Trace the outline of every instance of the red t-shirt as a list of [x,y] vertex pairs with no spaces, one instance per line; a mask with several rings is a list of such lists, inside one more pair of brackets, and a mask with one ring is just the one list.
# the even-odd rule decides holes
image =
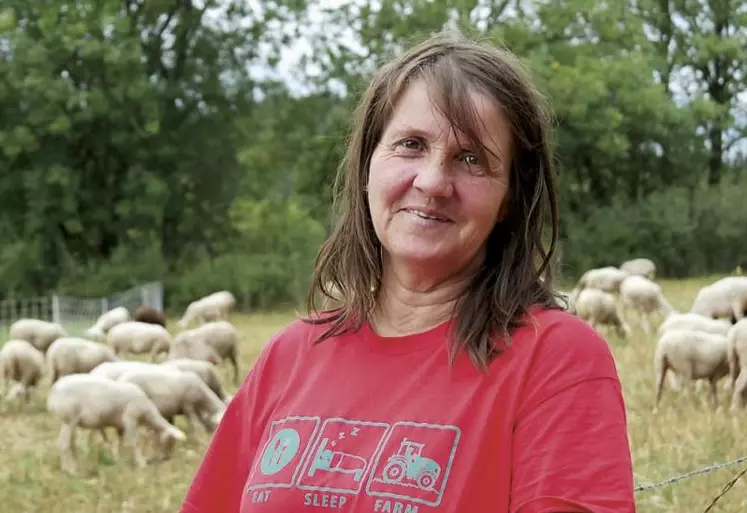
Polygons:
[[368,327],[312,346],[312,339],[325,328],[295,321],[272,338],[234,396],[212,440],[182,505],[181,513],[287,513],[329,510],[360,513],[557,513],[562,512],[635,513],[631,459],[620,382],[611,352],[604,339],[583,321],[565,311],[535,310],[532,323],[515,331],[511,346],[482,374],[464,353],[449,367],[447,340],[448,322],[422,333],[399,337],[380,337]]

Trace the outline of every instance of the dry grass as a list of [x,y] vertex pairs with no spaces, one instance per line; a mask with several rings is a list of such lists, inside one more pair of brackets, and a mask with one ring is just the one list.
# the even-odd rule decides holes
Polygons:
[[[84,457],[84,477],[70,477],[61,473],[55,445],[58,423],[44,412],[45,388],[30,409],[16,405],[0,404],[0,487],[3,513],[50,511],[85,513],[108,513],[129,512],[148,513],[176,511],[203,451],[204,444],[192,441],[179,448],[172,460],[136,470],[132,464],[131,453],[125,450],[121,461],[115,464],[107,451],[95,447]],[[619,340],[613,335],[607,336],[615,355],[623,384],[628,411],[630,439],[634,456],[636,482],[642,484],[658,481],[674,475],[747,454],[747,428],[738,426],[737,418],[747,419],[747,414],[735,416],[723,409],[714,413],[707,407],[705,390],[694,397],[682,397],[666,390],[657,418],[652,415],[654,384],[652,367],[653,337],[646,337],[634,327],[634,335],[630,341]],[[741,467],[735,466],[654,490],[637,492],[638,512],[699,513]],[[292,318],[292,314],[237,316],[233,320],[244,335],[242,353],[242,371],[246,371],[268,338]],[[666,294],[677,309],[686,310],[699,287],[716,277],[662,283]],[[717,505],[711,512],[733,513],[747,511],[747,475]],[[229,368],[223,369],[224,381],[232,391]],[[727,393],[720,389],[721,404],[727,404]]]

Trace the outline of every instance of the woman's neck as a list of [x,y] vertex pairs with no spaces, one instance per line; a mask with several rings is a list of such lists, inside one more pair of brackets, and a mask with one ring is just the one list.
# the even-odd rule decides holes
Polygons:
[[383,336],[400,336],[425,331],[449,319],[452,315],[456,301],[460,298],[476,270],[476,265],[471,265],[459,272],[438,280],[421,276],[415,276],[400,269],[396,269],[385,262],[381,286],[378,296],[377,307],[371,319],[374,331]]

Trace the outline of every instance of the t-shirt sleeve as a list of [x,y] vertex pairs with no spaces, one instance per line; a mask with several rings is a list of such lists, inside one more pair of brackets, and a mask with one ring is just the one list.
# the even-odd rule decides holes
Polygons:
[[547,328],[540,337],[539,346],[530,365],[514,430],[513,472],[510,513],[635,513],[632,467],[624,402],[619,378],[610,349],[604,339],[583,321],[566,317]]
[[244,484],[249,474],[261,428],[260,412],[263,406],[258,399],[258,389],[264,361],[262,355],[251,368],[244,381],[230,401],[205,453],[180,508],[180,513],[237,513],[240,508]]

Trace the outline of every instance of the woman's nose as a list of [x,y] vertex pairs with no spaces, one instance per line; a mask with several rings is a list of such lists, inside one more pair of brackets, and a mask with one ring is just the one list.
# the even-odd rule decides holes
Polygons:
[[450,172],[450,167],[451,163],[448,158],[440,155],[432,155],[422,161],[422,166],[418,170],[413,185],[424,193],[431,196],[450,196],[453,191],[452,175]]

